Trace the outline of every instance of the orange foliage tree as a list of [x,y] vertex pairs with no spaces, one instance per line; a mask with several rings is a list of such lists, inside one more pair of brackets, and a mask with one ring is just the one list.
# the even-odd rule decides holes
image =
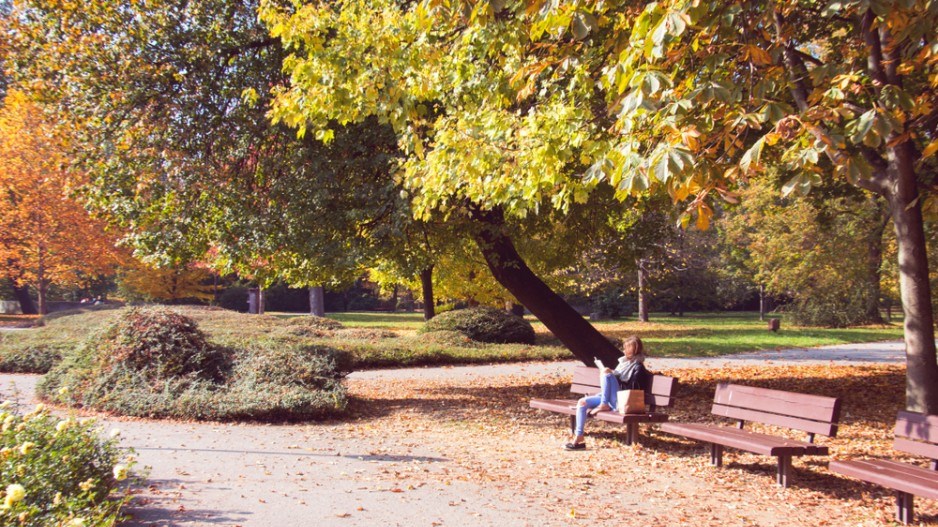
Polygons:
[[141,262],[136,262],[122,268],[118,277],[118,283],[123,293],[131,300],[157,301],[174,303],[185,300],[192,299],[208,302],[215,298],[215,288],[209,283],[212,279],[212,273],[206,269],[195,265],[180,265],[163,267],[151,266]]
[[105,231],[104,223],[91,217],[80,203],[68,196],[72,185],[81,184],[81,176],[67,169],[65,137],[22,92],[9,91],[0,110],[0,260],[4,274],[18,286],[32,285],[38,292],[40,313],[48,312],[47,292],[50,285],[80,285],[85,277],[114,272],[120,254],[115,247],[116,238]]

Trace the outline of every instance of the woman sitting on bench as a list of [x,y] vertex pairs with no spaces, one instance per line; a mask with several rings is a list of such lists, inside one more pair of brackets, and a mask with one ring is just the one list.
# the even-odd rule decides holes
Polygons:
[[642,341],[636,335],[623,340],[623,354],[615,370],[603,366],[597,358],[597,365],[600,369],[600,393],[594,396],[583,397],[578,401],[577,406],[575,430],[570,440],[564,447],[568,450],[585,450],[584,425],[588,415],[592,416],[601,411],[614,410],[617,406],[617,392],[621,389],[647,389],[650,375],[644,365],[645,356]]

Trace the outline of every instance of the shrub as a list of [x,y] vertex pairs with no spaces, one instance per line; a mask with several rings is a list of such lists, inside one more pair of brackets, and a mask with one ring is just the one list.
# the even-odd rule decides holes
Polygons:
[[620,288],[613,288],[602,292],[594,297],[592,304],[592,313],[602,319],[617,319],[621,317],[626,317],[631,315],[633,311],[632,306],[633,301],[627,290]]
[[127,466],[118,464],[122,458],[115,439],[103,440],[90,422],[82,423],[70,418],[62,420],[51,415],[41,407],[22,416],[17,415],[7,406],[0,413],[0,489],[3,505],[0,509],[0,524],[36,527],[62,525],[113,526],[120,518],[120,509],[127,499],[109,499],[117,486],[117,480],[126,477]]
[[532,325],[522,318],[508,313],[502,310],[485,307],[477,307],[446,312],[438,315],[426,323],[422,331],[427,332],[446,330],[459,331],[475,341],[493,343],[516,343],[533,344],[535,340],[535,334]]
[[424,342],[430,344],[436,344],[444,346],[452,346],[473,348],[481,345],[478,342],[471,339],[462,332],[453,330],[439,330],[420,333],[419,338]]
[[836,328],[867,324],[871,322],[870,313],[870,304],[875,302],[869,291],[863,288],[856,288],[848,291],[833,291],[822,289],[815,291],[811,294],[797,299],[786,308],[791,314],[793,322],[798,325],[827,327]]
[[11,346],[0,349],[0,372],[13,373],[37,373],[42,374],[47,372],[61,360],[63,351],[69,350],[69,346],[61,344],[38,344],[23,346]]
[[135,308],[127,312],[118,322],[107,329],[96,348],[99,362],[102,366],[117,365],[139,373],[152,380],[164,380],[191,375],[201,378],[212,379],[220,378],[230,359],[223,350],[208,343],[205,335],[191,318],[174,311],[156,308]]
[[302,346],[294,342],[258,338],[236,349],[220,347],[209,342],[192,319],[168,309],[135,309],[82,344],[44,377],[38,387],[41,396],[58,402],[135,416],[205,419],[292,419],[325,417],[343,409],[346,403],[345,390],[341,383],[349,363],[344,354],[324,347]]

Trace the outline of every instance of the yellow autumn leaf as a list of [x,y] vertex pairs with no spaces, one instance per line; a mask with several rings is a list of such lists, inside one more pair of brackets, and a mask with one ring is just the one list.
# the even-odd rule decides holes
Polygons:
[[935,140],[928,144],[925,148],[922,153],[922,159],[928,158],[938,152],[938,140]]

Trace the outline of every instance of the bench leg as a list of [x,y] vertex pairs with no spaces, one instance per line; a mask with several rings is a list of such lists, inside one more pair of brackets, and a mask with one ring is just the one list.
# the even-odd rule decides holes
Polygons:
[[897,491],[896,500],[897,507],[896,516],[896,520],[901,523],[906,525],[912,522],[914,509],[913,504],[913,495],[905,492]]
[[711,464],[716,467],[722,467],[722,462],[723,446],[714,443],[710,443]]
[[571,435],[575,433],[576,427],[576,416],[572,415],[571,414],[569,422],[570,424]]
[[791,456],[778,456],[778,470],[777,481],[780,486],[784,487],[788,486],[791,470]]
[[638,423],[627,423],[626,426],[627,435],[626,436],[626,445],[630,445],[638,441]]

